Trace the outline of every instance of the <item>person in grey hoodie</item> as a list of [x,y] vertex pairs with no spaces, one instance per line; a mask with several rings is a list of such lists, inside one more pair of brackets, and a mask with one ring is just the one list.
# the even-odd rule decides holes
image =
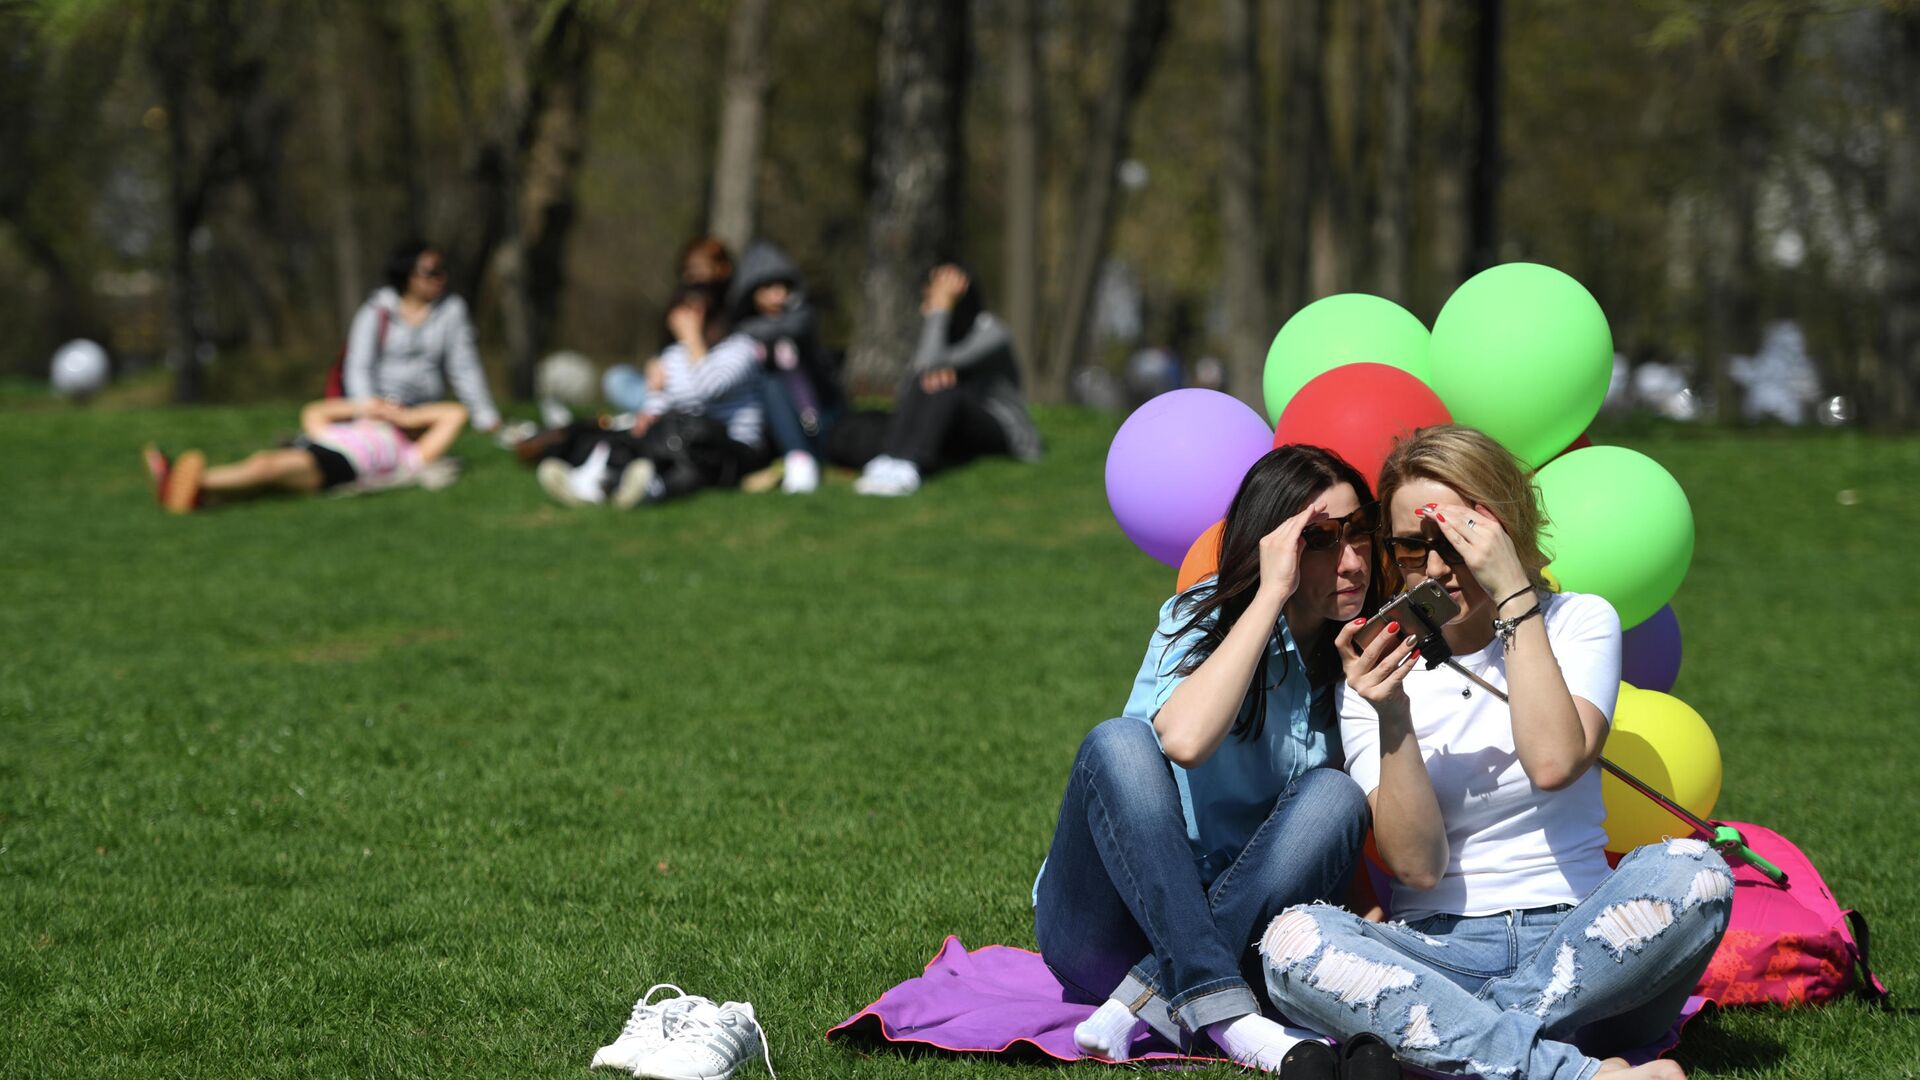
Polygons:
[[429,244],[416,240],[399,244],[389,255],[385,270],[386,283],[361,306],[352,321],[343,368],[343,395],[355,400],[383,399],[406,407],[448,398],[448,388],[467,408],[473,428],[491,433],[502,423],[478,356],[474,332],[464,300],[447,292],[445,257]]
[[735,318],[734,331],[751,337],[763,347],[764,368],[756,383],[774,445],[784,456],[783,491],[808,494],[817,488],[819,477],[818,455],[823,438],[845,404],[832,357],[819,345],[816,312],[803,291],[797,267],[785,253],[769,242],[755,242],[745,251],[728,289],[728,305]]
[[893,496],[917,492],[923,475],[986,455],[1008,455],[1027,462],[1041,458],[1043,443],[1026,407],[1008,327],[984,309],[977,287],[963,268],[951,263],[934,268],[923,291],[921,336],[897,399],[880,454],[868,461],[854,488],[859,494]]

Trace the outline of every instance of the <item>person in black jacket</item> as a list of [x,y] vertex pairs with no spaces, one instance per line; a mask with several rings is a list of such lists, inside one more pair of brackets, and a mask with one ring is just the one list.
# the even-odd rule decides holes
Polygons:
[[782,489],[789,493],[811,493],[819,483],[818,458],[823,438],[845,404],[833,358],[818,343],[817,314],[803,290],[797,267],[776,245],[757,241],[744,252],[729,288],[729,305],[736,317],[735,330],[752,338],[763,347],[763,372],[757,386],[774,447],[784,455]]
[[1010,334],[1006,326],[985,309],[979,289],[962,267],[950,263],[934,268],[923,291],[923,327],[879,455],[867,462],[854,488],[859,494],[895,496],[917,492],[924,475],[989,454],[1009,455],[1024,461],[1038,460],[1043,449],[1039,433],[1027,411]]

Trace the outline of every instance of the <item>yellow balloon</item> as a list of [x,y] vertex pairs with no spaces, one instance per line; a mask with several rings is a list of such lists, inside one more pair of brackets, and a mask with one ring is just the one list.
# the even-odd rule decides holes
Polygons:
[[[1717,741],[1703,718],[1687,704],[1667,694],[1639,689],[1624,683],[1603,752],[1608,759],[1701,818],[1707,818],[1716,804],[1722,781],[1722,762]],[[1666,837],[1692,835],[1687,823],[1608,773],[1602,779],[1608,852],[1624,853]]]

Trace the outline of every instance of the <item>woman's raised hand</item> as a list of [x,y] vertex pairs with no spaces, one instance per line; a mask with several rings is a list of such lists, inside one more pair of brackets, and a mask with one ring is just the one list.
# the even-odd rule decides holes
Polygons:
[[1267,592],[1282,603],[1290,598],[1298,583],[1300,554],[1303,549],[1302,531],[1307,524],[1327,517],[1323,500],[1317,500],[1306,508],[1284,521],[1259,541],[1260,578],[1259,591]]
[[1415,509],[1416,516],[1432,521],[1458,552],[1475,579],[1492,597],[1499,598],[1530,587],[1530,580],[1511,539],[1498,519],[1486,507],[1477,504],[1471,508],[1457,504],[1432,503]]
[[1342,627],[1335,640],[1336,649],[1341,660],[1344,674],[1349,687],[1377,709],[1392,700],[1407,701],[1402,684],[1407,673],[1413,670],[1418,658],[1417,643],[1412,636],[1401,633],[1397,623],[1391,623],[1363,649],[1356,647],[1355,636],[1367,620],[1361,617]]

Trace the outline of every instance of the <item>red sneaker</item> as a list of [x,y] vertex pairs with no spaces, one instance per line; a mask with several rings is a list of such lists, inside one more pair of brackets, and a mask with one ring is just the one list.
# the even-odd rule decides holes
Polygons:
[[166,456],[152,443],[148,443],[143,449],[143,459],[153,485],[156,502],[165,506],[165,492],[171,468],[171,464]]

